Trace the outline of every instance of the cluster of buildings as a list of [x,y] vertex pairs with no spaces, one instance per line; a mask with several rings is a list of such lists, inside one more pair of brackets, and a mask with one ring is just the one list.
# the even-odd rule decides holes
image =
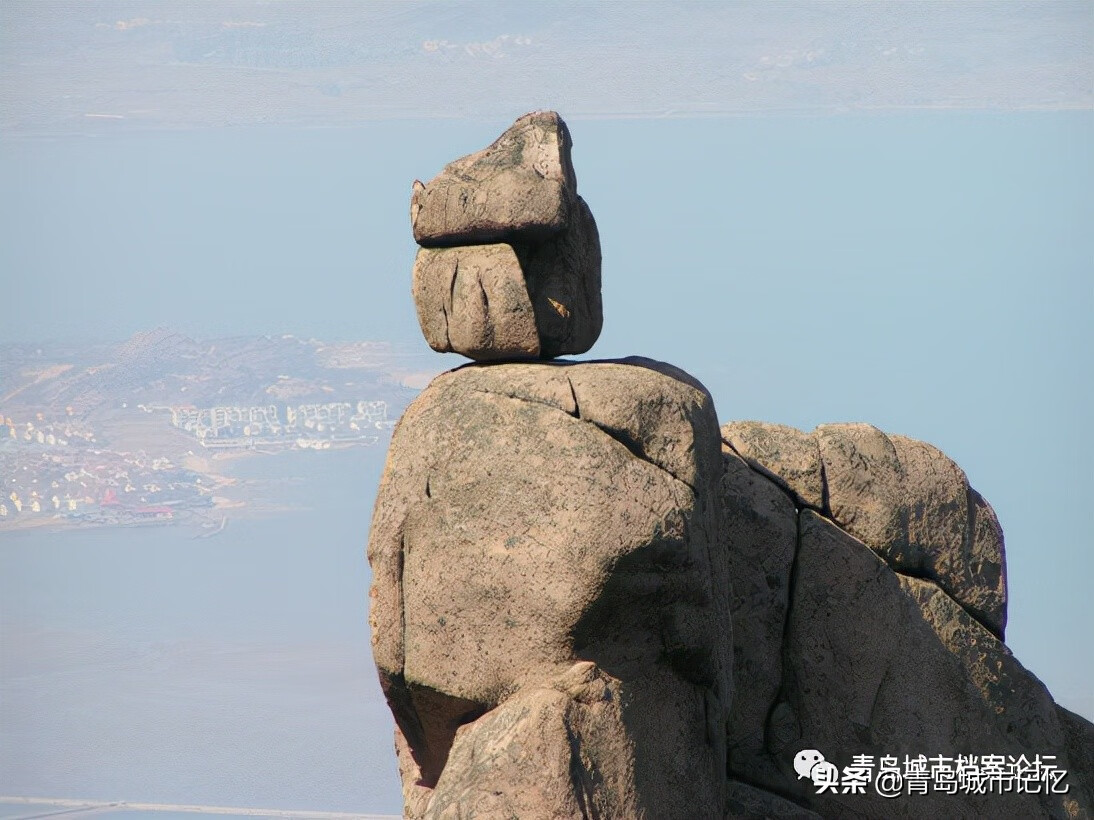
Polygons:
[[83,444],[95,442],[94,432],[86,424],[73,417],[73,408],[67,407],[64,421],[47,420],[42,412],[36,413],[34,420],[18,421],[11,417],[6,417],[0,412],[0,441],[5,439],[27,444],[49,446],[67,446],[72,443]]
[[395,423],[388,420],[388,407],[386,401],[358,401],[354,402],[307,403],[295,405],[223,405],[206,408],[188,406],[163,408],[141,406],[146,410],[169,409],[173,426],[194,435],[205,447],[223,447],[277,444],[319,449],[333,441],[377,441],[376,431],[390,428]]
[[[85,523],[123,525],[175,519],[184,511],[212,506],[218,479],[177,466],[169,456],[115,451],[99,443],[90,425],[67,408],[60,421],[47,419],[43,413],[34,413],[29,420],[0,416],[0,526],[18,526],[51,519]],[[238,405],[160,407],[137,405],[146,412],[169,411],[172,424],[209,448],[254,447],[264,445],[322,450],[338,443],[376,443],[380,432],[393,426],[385,401],[252,405]]]
[[14,522],[33,515],[49,515],[80,521],[104,523],[131,523],[150,519],[161,520],[173,518],[180,510],[210,506],[212,486],[198,474],[178,467],[167,458],[94,449],[76,450],[61,447],[33,448],[13,447],[9,444],[0,447],[0,522]]

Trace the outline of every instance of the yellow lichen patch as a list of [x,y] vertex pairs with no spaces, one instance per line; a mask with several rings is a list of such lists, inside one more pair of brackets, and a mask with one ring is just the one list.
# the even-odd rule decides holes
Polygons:
[[566,306],[559,302],[549,297],[548,300],[551,305],[560,316],[564,318],[569,318],[570,312]]

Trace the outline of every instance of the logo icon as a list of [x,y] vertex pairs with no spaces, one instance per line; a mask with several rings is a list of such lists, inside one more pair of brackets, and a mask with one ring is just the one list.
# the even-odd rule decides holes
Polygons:
[[833,764],[826,761],[823,755],[819,751],[811,749],[805,749],[796,754],[794,760],[794,767],[799,779],[808,777],[821,794],[828,789],[835,792],[839,782],[839,769]]
[[811,771],[816,764],[825,762],[824,755],[817,750],[809,749],[805,749],[797,753],[794,758],[794,768],[798,775],[798,779],[807,778],[812,779]]

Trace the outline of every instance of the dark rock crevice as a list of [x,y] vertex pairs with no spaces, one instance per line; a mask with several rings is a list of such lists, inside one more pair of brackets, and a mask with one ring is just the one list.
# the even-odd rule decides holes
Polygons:
[[515,401],[524,403],[537,405],[561,412],[572,418],[580,420],[575,414],[558,405],[547,400],[534,397],[529,395],[477,388],[473,388],[473,392],[480,393],[486,395]]
[[1002,642],[1003,638],[992,630],[982,619],[982,614],[976,612],[956,598],[946,586],[942,583],[930,572],[917,570],[913,567],[900,569],[894,568],[889,562],[885,562],[888,567],[896,576],[929,582],[938,588],[939,592],[947,597],[955,606],[959,608],[996,639]]
[[[797,688],[797,682],[794,677],[793,650],[789,640],[791,620],[793,616],[799,588],[799,561],[802,547],[801,514],[797,509],[795,515],[796,536],[793,555],[788,575],[788,594],[779,646],[779,655],[781,663],[777,692],[768,714],[764,732],[766,749],[776,763],[785,756],[789,738],[787,730],[791,720],[796,721],[794,698]],[[789,734],[800,734],[800,728],[795,732],[792,728]],[[780,710],[780,705],[785,705],[784,709]]]
[[581,419],[581,414],[580,405],[572,379],[567,376],[567,382],[569,386],[571,396],[573,403],[573,411],[571,415],[577,419]]
[[674,479],[687,487],[693,494],[697,493],[697,488],[665,466],[652,459],[643,447],[628,431],[600,422],[586,418],[581,420],[587,421],[596,427],[609,437],[625,448],[636,458],[664,472]]

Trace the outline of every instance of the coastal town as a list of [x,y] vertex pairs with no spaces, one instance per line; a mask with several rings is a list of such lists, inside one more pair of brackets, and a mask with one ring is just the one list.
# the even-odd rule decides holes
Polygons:
[[[118,524],[172,520],[183,511],[212,507],[214,483],[191,470],[184,469],[167,457],[136,453],[120,453],[96,447],[94,434],[75,435],[71,427],[42,420],[21,422],[6,416],[0,425],[0,434],[7,429],[5,440],[0,440],[0,464],[6,477],[0,502],[0,527],[51,523]],[[52,430],[61,429],[69,434],[60,436]]]
[[140,407],[148,412],[169,410],[172,425],[194,435],[204,447],[227,448],[269,446],[293,446],[301,448],[326,449],[333,443],[348,442],[375,444],[379,438],[377,433],[389,430],[395,423],[387,418],[387,402],[362,400],[353,403],[347,402],[314,403],[280,407],[275,404],[260,406],[221,405],[209,408],[179,407],[162,408]]
[[0,383],[0,532],[38,527],[135,526],[188,522],[206,529],[223,527],[229,510],[238,515],[248,504],[247,487],[224,473],[225,459],[262,456],[290,450],[315,451],[385,445],[396,420],[424,376],[414,370],[413,356],[401,356],[379,343],[326,344],[286,337],[222,341],[204,345],[160,330],[102,350],[89,362],[58,362],[64,350],[0,348],[4,368]]

